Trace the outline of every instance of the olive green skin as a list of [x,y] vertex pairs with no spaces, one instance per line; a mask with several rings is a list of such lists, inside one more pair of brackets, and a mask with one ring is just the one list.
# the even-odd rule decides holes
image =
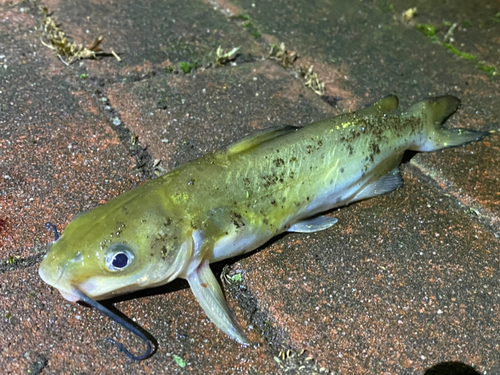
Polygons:
[[[183,165],[162,177],[150,181],[78,217],[69,224],[60,239],[50,245],[49,252],[40,267],[40,274],[45,281],[59,289],[66,299],[77,300],[72,291],[76,286],[93,298],[100,299],[169,282],[177,277],[187,277],[203,260],[216,261],[253,250],[277,234],[287,230],[292,225],[326,210],[379,194],[375,192],[363,193],[363,189],[375,183],[398,165],[406,149],[427,151],[461,144],[481,137],[446,136],[447,143],[441,142],[440,123],[454,111],[458,104],[447,97],[417,104],[400,117],[389,114],[397,107],[397,98],[389,96],[367,109],[317,122],[301,128],[288,127],[264,132],[244,139],[222,151],[206,155]],[[121,272],[112,272],[105,266],[106,249],[114,243],[125,243],[134,253],[134,261]]]

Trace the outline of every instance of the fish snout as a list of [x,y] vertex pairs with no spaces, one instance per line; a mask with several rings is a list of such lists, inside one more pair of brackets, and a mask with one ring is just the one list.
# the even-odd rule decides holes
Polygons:
[[66,262],[62,262],[53,254],[51,254],[50,249],[53,243],[49,244],[47,249],[48,251],[40,265],[39,271],[39,275],[44,282],[57,289],[65,299],[71,302],[79,301],[79,297],[73,293],[74,287],[68,282],[65,272],[70,264],[77,262],[81,262],[83,258],[82,254],[79,252],[72,258]]

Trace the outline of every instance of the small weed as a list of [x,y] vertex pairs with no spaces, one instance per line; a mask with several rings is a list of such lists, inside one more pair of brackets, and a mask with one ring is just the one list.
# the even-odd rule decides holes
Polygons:
[[303,78],[305,82],[304,83],[307,87],[311,88],[317,95],[324,95],[325,91],[324,90],[325,86],[324,83],[319,80],[316,73],[313,72],[313,65],[312,67],[311,65],[309,69],[305,69],[301,65],[299,73]]
[[242,277],[240,273],[236,274],[231,277],[230,276],[231,282],[236,283],[238,283],[242,281]]
[[480,63],[480,64],[477,65],[478,69],[479,69],[493,76],[497,76],[499,73],[496,67],[494,66]]
[[182,368],[186,367],[186,363],[182,357],[175,355],[173,355],[173,358],[177,365],[181,367]]
[[424,36],[428,37],[431,41],[435,42],[438,41],[437,35],[436,34],[437,28],[434,26],[430,24],[426,24],[420,23],[415,26],[417,30],[421,32]]
[[287,51],[284,43],[281,43],[279,47],[277,45],[271,44],[270,53],[269,51],[268,59],[272,59],[277,61],[283,68],[287,69],[292,66],[293,66],[298,57],[299,57],[297,53],[293,52]]
[[194,63],[182,62],[180,62],[179,65],[180,70],[185,74],[187,74],[191,72],[193,70],[197,68],[197,61],[192,62]]
[[220,45],[216,51],[216,58],[215,65],[222,66],[226,65],[230,62],[234,60],[236,58],[237,54],[236,54],[240,48],[241,47],[235,47],[230,50],[226,51],[224,51]]
[[474,55],[470,54],[460,51],[450,43],[443,43],[443,47],[444,45],[449,51],[466,60],[477,60],[477,59]]
[[417,14],[417,8],[415,7],[408,9],[401,14],[401,18],[403,22],[408,23],[413,20],[413,19]]
[[41,7],[42,14],[40,30],[42,35],[41,38],[41,43],[51,50],[53,50],[65,65],[69,65],[80,59],[96,59],[100,56],[112,55],[119,61],[121,61],[120,57],[111,49],[108,51],[103,51],[99,46],[104,38],[101,36],[97,38],[89,45],[85,47],[83,44],[77,44],[70,41],[64,32],[60,30],[60,25],[53,20],[47,7]]

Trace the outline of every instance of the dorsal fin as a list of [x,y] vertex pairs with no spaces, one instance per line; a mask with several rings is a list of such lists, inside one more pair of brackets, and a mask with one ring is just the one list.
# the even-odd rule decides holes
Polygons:
[[287,125],[283,127],[273,127],[265,129],[251,135],[250,135],[231,145],[227,147],[227,152],[230,156],[244,151],[248,151],[262,144],[271,140],[289,133],[294,132],[300,128],[293,126]]
[[391,113],[398,108],[399,102],[397,96],[393,95],[389,95],[381,99],[375,103],[371,106],[353,113],[358,117],[361,116],[378,116]]

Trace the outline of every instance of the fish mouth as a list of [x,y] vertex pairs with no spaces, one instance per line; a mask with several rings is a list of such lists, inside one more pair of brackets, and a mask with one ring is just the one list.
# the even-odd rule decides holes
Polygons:
[[[81,253],[79,252],[72,258],[66,262],[62,268],[56,267],[57,271],[53,272],[53,265],[50,258],[50,253],[48,252],[45,256],[39,268],[39,275],[42,280],[49,285],[57,289],[65,299],[71,302],[75,302],[79,300],[78,293],[74,291],[76,288],[72,285],[68,284],[66,278],[63,278],[67,269],[69,265],[75,262],[81,261],[82,257]],[[49,244],[48,249],[49,251],[52,244]]]
[[76,302],[80,300],[80,298],[76,293],[75,295],[76,288],[74,288],[71,292],[67,292],[59,289],[58,290],[65,299],[71,302]]
[[[64,272],[61,272],[61,274],[55,282],[53,276],[48,272],[46,268],[40,266],[39,271],[39,275],[42,280],[46,283],[56,288],[61,294],[65,299],[71,302],[75,302],[80,299],[75,291],[75,288],[71,288],[70,291],[64,290],[58,284]],[[62,270],[64,271],[66,267]]]

